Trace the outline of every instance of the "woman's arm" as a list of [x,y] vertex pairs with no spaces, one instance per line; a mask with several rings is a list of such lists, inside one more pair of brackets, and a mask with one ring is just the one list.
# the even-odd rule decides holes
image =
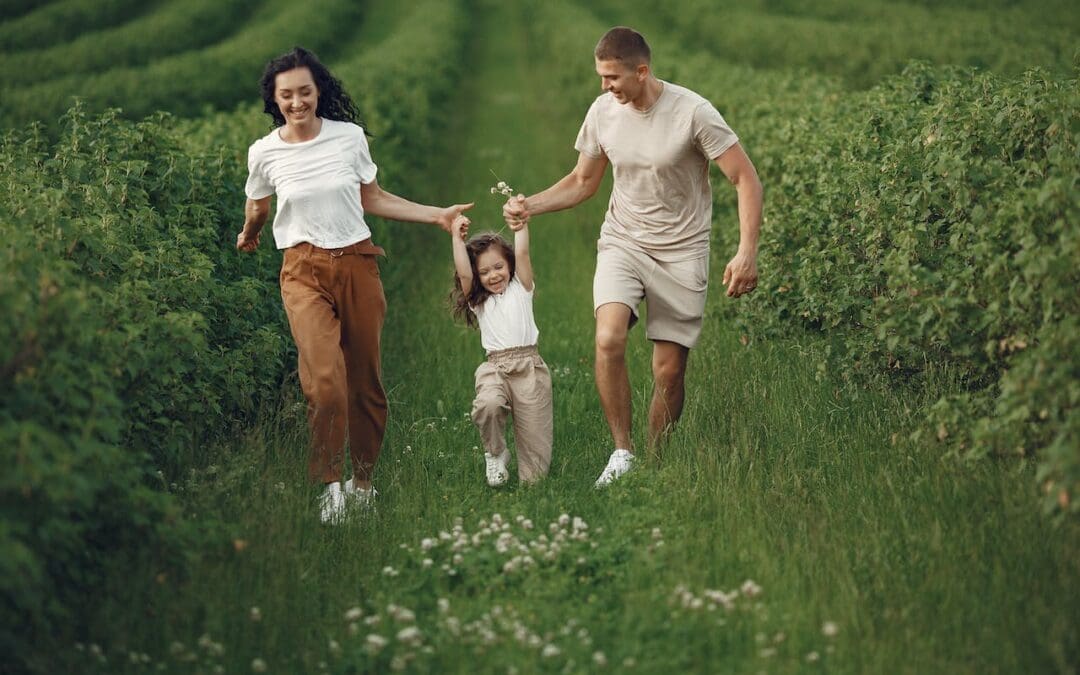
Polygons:
[[365,212],[375,216],[401,221],[434,224],[451,233],[453,220],[464,211],[472,207],[474,203],[458,204],[443,208],[415,203],[393,194],[381,188],[375,179],[371,183],[361,184],[360,190],[362,206]]
[[451,230],[452,249],[456,273],[463,293],[467,298],[472,287],[473,276],[472,269],[465,243],[465,239],[470,221],[464,216],[460,215],[452,221]]
[[531,292],[534,287],[534,279],[529,248],[529,234],[527,222],[515,231],[515,238],[514,242],[515,252],[515,274],[525,289]]
[[236,248],[247,253],[255,251],[259,244],[260,234],[270,212],[271,195],[258,200],[247,199],[245,205],[245,220],[242,231],[238,234]]

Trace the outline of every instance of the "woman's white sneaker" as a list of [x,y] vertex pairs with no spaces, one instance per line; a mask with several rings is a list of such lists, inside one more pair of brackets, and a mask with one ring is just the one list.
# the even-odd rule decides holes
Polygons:
[[500,455],[495,456],[485,451],[486,472],[486,476],[489,486],[496,487],[500,486],[506,483],[509,477],[507,466],[508,451],[504,450]]
[[627,472],[632,468],[634,458],[633,454],[624,449],[615,449],[610,456],[607,464],[595,483],[595,487],[603,487],[611,483]]
[[345,494],[340,483],[335,481],[326,485],[322,494],[319,499],[321,522],[328,524],[339,524],[343,520],[346,509],[346,503]]
[[375,497],[379,494],[373,486],[366,488],[360,488],[355,486],[354,479],[351,478],[345,482],[345,493],[348,499],[352,501],[361,508],[365,510],[369,510],[374,508]]

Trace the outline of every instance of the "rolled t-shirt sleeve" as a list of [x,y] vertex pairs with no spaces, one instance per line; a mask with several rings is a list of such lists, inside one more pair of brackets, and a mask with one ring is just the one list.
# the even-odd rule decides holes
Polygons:
[[354,168],[361,183],[368,184],[375,180],[377,173],[377,166],[374,162],[371,156],[366,136],[362,128],[357,127],[359,132],[356,145],[356,152]]
[[275,189],[269,179],[265,174],[264,168],[260,159],[260,153],[256,145],[252,145],[249,149],[248,154],[248,175],[245,187],[245,194],[251,199],[256,200],[265,198],[275,193]]
[[590,107],[581,127],[574,146],[577,151],[591,158],[597,159],[605,155],[599,139],[596,110],[596,103],[594,102]]
[[738,138],[714,106],[705,101],[695,109],[693,119],[693,135],[697,144],[708,159],[714,160],[738,142]]

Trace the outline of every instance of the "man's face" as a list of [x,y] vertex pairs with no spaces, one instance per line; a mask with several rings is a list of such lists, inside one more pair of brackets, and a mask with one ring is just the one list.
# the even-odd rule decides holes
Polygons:
[[600,77],[602,90],[609,93],[621,104],[626,104],[639,98],[644,88],[645,79],[648,71],[648,66],[644,64],[639,65],[635,68],[616,60],[602,60],[596,59],[596,72]]

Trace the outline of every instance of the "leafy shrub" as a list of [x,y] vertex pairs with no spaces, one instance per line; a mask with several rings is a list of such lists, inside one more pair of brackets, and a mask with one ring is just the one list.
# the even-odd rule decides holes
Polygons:
[[264,405],[275,405],[288,350],[273,270],[262,264],[270,252],[242,260],[230,247],[237,225],[244,169],[224,154],[191,155],[181,152],[163,117],[139,123],[123,122],[113,113],[91,120],[77,107],[65,118],[63,138],[51,147],[36,128],[0,138],[0,229],[8,245],[0,263],[0,302],[6,310],[0,336],[0,447],[10,469],[0,480],[0,559],[7,568],[0,589],[3,625],[20,643],[49,634],[69,620],[72,599],[94,589],[106,572],[126,560],[161,549],[174,551],[180,541],[168,526],[169,500],[150,486],[161,481],[151,467],[178,471],[198,445],[250,418]]

